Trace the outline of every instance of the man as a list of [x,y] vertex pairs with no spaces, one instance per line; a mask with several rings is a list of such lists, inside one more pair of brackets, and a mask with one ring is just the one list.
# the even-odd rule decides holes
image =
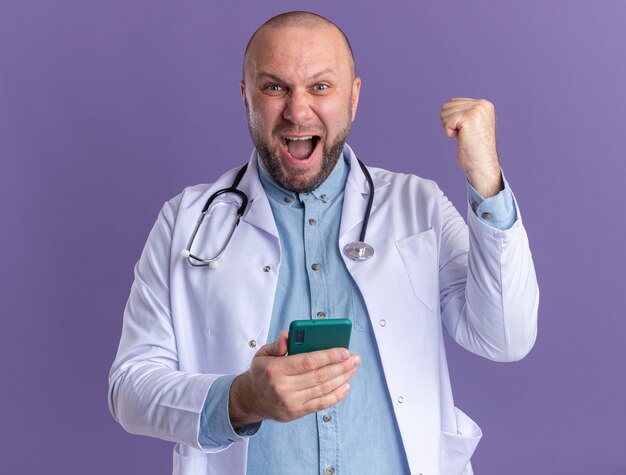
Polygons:
[[[151,233],[139,263],[124,318],[123,338],[110,375],[110,407],[114,416],[128,431],[175,441],[174,472],[188,474],[331,474],[398,473],[453,475],[472,473],[469,461],[481,435],[479,427],[453,405],[441,330],[443,326],[459,344],[497,362],[519,360],[530,350],[535,340],[538,291],[528,243],[511,193],[503,181],[495,145],[494,108],[485,100],[453,99],[442,107],[443,130],[458,143],[458,162],[469,180],[469,228],[432,181],[371,168],[371,185],[345,141],[357,111],[361,81],[356,75],[350,44],[340,30],[327,20],[311,13],[290,12],[271,19],[253,35],[246,50],[241,90],[255,151],[243,175],[236,168],[213,184],[191,187],[165,205]],[[288,356],[286,329],[293,319],[351,317],[354,329],[349,351],[341,348]],[[230,239],[234,215],[243,199],[233,193],[218,194],[191,244],[190,237],[201,209],[210,196],[235,182],[250,202]],[[364,239],[376,250],[369,260],[355,261],[343,254],[344,245],[359,238],[372,192],[373,201]],[[224,253],[208,267],[194,267],[203,257],[218,255],[226,243]]]

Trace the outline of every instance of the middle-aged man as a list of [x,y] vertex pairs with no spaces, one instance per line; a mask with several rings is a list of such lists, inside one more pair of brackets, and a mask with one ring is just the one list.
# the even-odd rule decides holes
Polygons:
[[[485,100],[454,99],[443,105],[441,116],[446,134],[457,139],[457,159],[469,182],[468,225],[432,181],[370,167],[371,184],[346,140],[357,110],[361,81],[357,76],[350,46],[342,32],[325,18],[305,12],[292,12],[272,18],[255,32],[246,49],[241,90],[254,151],[245,171],[231,170],[212,184],[191,187],[164,205],[135,270],[135,279],[127,305],[119,350],[110,375],[110,409],[127,431],[175,441],[174,474],[471,474],[470,458],[482,434],[477,425],[453,404],[443,341],[443,326],[462,347],[496,361],[517,361],[529,351],[535,341],[538,292],[528,241],[513,197],[502,177],[495,145],[495,117],[492,105]],[[288,356],[285,330],[293,319],[350,318],[354,326],[349,350],[338,348]],[[198,216],[212,194],[236,184],[249,203],[229,242],[229,235],[243,197],[232,192],[217,195],[191,243]],[[375,251],[369,259],[355,260],[344,254],[345,245],[358,240],[373,196],[365,240]],[[226,242],[224,253],[208,267],[201,259],[218,255]]]

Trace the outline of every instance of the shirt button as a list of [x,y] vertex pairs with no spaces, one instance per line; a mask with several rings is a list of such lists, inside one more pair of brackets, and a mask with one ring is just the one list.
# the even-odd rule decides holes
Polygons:
[[404,396],[399,396],[397,400],[398,402],[398,403],[402,404],[404,400],[403,397]]
[[312,218],[311,217],[308,221],[309,225],[311,226],[315,226],[316,224],[316,220]]
[[285,196],[284,198],[284,202],[288,204],[292,202],[292,198],[288,196]]
[[486,213],[482,213],[482,218],[488,220],[492,218],[493,217],[491,213],[485,212]]
[[325,470],[326,475],[333,475],[335,471],[334,467],[332,466],[327,466]]
[[249,346],[252,348],[255,348],[257,344],[258,343],[254,340],[250,340],[249,342]]
[[[328,198],[328,196],[326,194],[322,194],[321,196],[320,194],[320,198],[322,201],[326,201]],[[333,470],[334,472],[334,469]]]
[[476,202],[472,202],[471,205],[472,210],[473,210],[475,213],[478,207],[478,204]]
[[381,327],[385,327],[386,323],[387,322],[383,319],[382,318],[379,322],[379,324]]
[[324,319],[326,316],[325,312],[321,311],[317,313],[317,318],[320,319]]
[[328,414],[324,414],[322,420],[326,423],[330,421],[331,420],[331,416]]
[[315,263],[311,265],[311,267],[314,271],[318,271],[321,267],[321,265],[319,263]]
[[269,265],[267,265],[263,267],[263,271],[266,272],[270,272],[271,268]]

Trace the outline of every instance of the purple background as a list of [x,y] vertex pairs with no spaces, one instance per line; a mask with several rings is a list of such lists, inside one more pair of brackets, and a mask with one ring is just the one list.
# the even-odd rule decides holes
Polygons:
[[[46,1],[2,0],[0,4],[0,185],[5,211],[1,217],[0,354],[2,381],[0,408],[0,472],[15,474],[105,474],[170,473],[171,443],[126,434],[112,419],[107,408],[107,374],[116,350],[133,267],[161,205],[186,185],[212,181],[226,169],[247,161],[251,147],[238,88],[243,48],[252,30],[273,14],[294,8],[293,2]],[[528,0],[523,2],[449,0],[426,2],[300,2],[297,7],[323,13],[343,27],[352,41],[363,86],[360,107],[349,143],[366,163],[434,178],[464,213],[464,178],[456,166],[454,143],[443,135],[438,118],[440,104],[452,96],[487,97],[497,106],[501,161],[518,199],[533,248],[542,293],[539,338],[533,351],[523,362],[503,365],[481,359],[448,344],[456,402],[480,424],[486,434],[473,459],[477,474],[626,474],[624,335],[625,258],[622,189],[625,182],[626,96],[626,3],[619,1]]]

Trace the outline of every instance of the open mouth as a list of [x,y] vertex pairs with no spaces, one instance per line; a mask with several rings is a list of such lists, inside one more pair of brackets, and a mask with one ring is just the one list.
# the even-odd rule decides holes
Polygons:
[[282,141],[288,152],[291,157],[297,160],[306,160],[311,156],[319,141],[320,137],[313,135],[312,136],[292,137],[283,137]]

